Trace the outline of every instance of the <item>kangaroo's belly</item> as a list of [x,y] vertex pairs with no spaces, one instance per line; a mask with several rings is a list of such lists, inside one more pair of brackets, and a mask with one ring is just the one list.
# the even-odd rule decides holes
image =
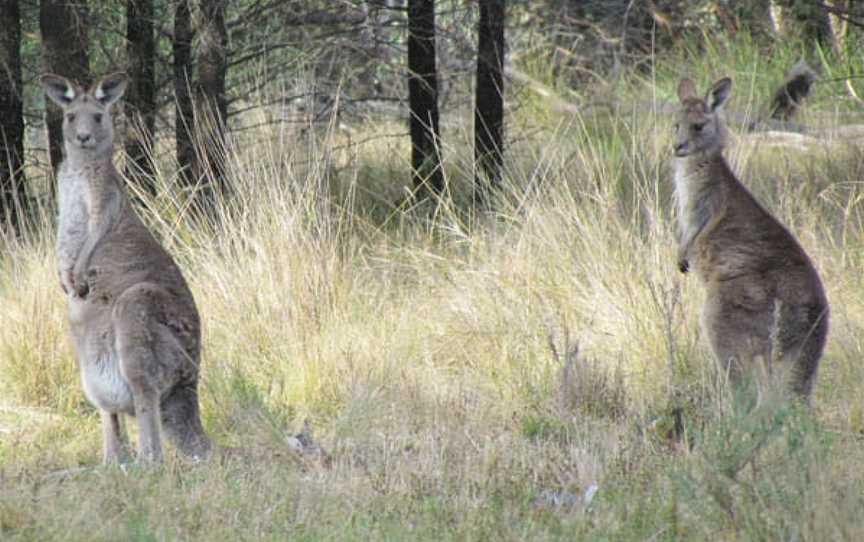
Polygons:
[[134,413],[134,405],[131,391],[120,370],[119,357],[116,351],[113,332],[110,323],[110,311],[96,303],[70,296],[69,303],[70,324],[78,357],[83,389],[88,400],[99,409],[112,412]]
[[102,410],[112,412],[122,412],[134,415],[134,405],[131,390],[120,372],[116,356],[106,351],[95,359],[81,360],[81,374],[84,391],[87,398],[93,405]]

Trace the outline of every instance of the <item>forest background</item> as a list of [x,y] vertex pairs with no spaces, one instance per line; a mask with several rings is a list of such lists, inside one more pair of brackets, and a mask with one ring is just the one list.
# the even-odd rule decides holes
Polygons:
[[[864,129],[864,14],[857,2],[784,1],[352,0],[152,0],[104,1],[16,0],[0,4],[0,178],[3,231],[0,248],[0,536],[3,540],[472,539],[735,539],[856,540],[864,537],[864,367],[864,278]],[[53,172],[60,160],[57,111],[46,107],[37,77],[48,70],[86,83],[109,71],[125,71],[132,83],[117,118],[117,159],[143,218],[180,263],[194,291],[204,325],[201,397],[205,426],[219,443],[247,448],[247,457],[192,466],[173,456],[158,470],[99,468],[99,418],[82,393],[55,270]],[[701,287],[676,269],[670,174],[671,119],[678,79],[691,76],[701,89],[725,74],[734,79],[729,161],[755,195],[796,234],[821,271],[832,306],[832,330],[810,410],[786,404],[755,404],[725,388],[698,327]],[[819,75],[795,116],[778,113],[771,99],[790,69],[804,59]],[[327,452],[308,454],[310,438]]]

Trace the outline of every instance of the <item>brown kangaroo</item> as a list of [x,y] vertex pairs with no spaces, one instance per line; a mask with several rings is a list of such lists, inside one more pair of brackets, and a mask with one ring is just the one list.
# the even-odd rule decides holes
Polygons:
[[104,463],[128,461],[128,443],[121,414],[135,415],[139,426],[138,462],[153,463],[162,461],[161,429],[185,455],[201,460],[210,454],[211,444],[200,422],[197,387],[200,355],[200,321],[193,297],[177,265],[140,220],[132,206],[112,160],[113,148],[112,105],[123,95],[127,82],[122,73],[104,77],[88,90],[58,75],[42,75],[41,82],[47,96],[64,110],[63,131],[65,155],[58,177],[58,218],[57,253],[61,286],[67,295],[70,325],[86,397],[101,411],[104,445]]
[[698,96],[690,79],[681,80],[678,90],[681,107],[677,115],[674,172],[680,238],[678,261],[680,270],[685,273],[692,266],[705,285],[707,294],[701,320],[715,356],[734,384],[740,383],[746,371],[753,371],[760,357],[769,374],[777,373],[796,395],[808,402],[828,333],[829,308],[821,281],[812,263],[792,234],[763,208],[734,175],[722,154],[727,138],[727,128],[717,112],[730,96],[732,80],[724,77],[711,87],[704,98]]

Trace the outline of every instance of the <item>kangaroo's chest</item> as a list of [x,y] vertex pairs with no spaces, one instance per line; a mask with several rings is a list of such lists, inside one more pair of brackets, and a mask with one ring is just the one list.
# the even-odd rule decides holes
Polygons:
[[88,176],[93,175],[94,172],[85,167],[77,167],[68,165],[64,163],[58,175],[58,208],[60,228],[71,219],[86,218],[87,211],[91,206],[91,192],[88,181]]
[[679,235],[682,240],[691,240],[700,230],[708,218],[706,214],[708,210],[704,202],[704,198],[700,189],[706,184],[700,173],[691,171],[683,164],[676,162],[673,176],[674,184],[674,196],[677,210]]
[[688,204],[692,196],[686,170],[682,165],[675,163],[673,172],[674,194],[675,202],[679,219],[679,228],[683,226],[681,222],[685,217],[688,210]]
[[58,228],[61,237],[87,235],[92,232],[97,222],[104,218],[106,211],[106,201],[111,200],[114,190],[109,166],[101,163],[64,163],[58,176]]

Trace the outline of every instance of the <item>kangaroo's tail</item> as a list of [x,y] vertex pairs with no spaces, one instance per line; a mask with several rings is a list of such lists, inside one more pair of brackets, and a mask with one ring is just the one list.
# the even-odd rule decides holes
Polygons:
[[782,84],[773,95],[768,111],[768,118],[778,121],[789,121],[797,111],[801,103],[810,93],[813,84],[817,79],[817,73],[802,59],[792,67]]

